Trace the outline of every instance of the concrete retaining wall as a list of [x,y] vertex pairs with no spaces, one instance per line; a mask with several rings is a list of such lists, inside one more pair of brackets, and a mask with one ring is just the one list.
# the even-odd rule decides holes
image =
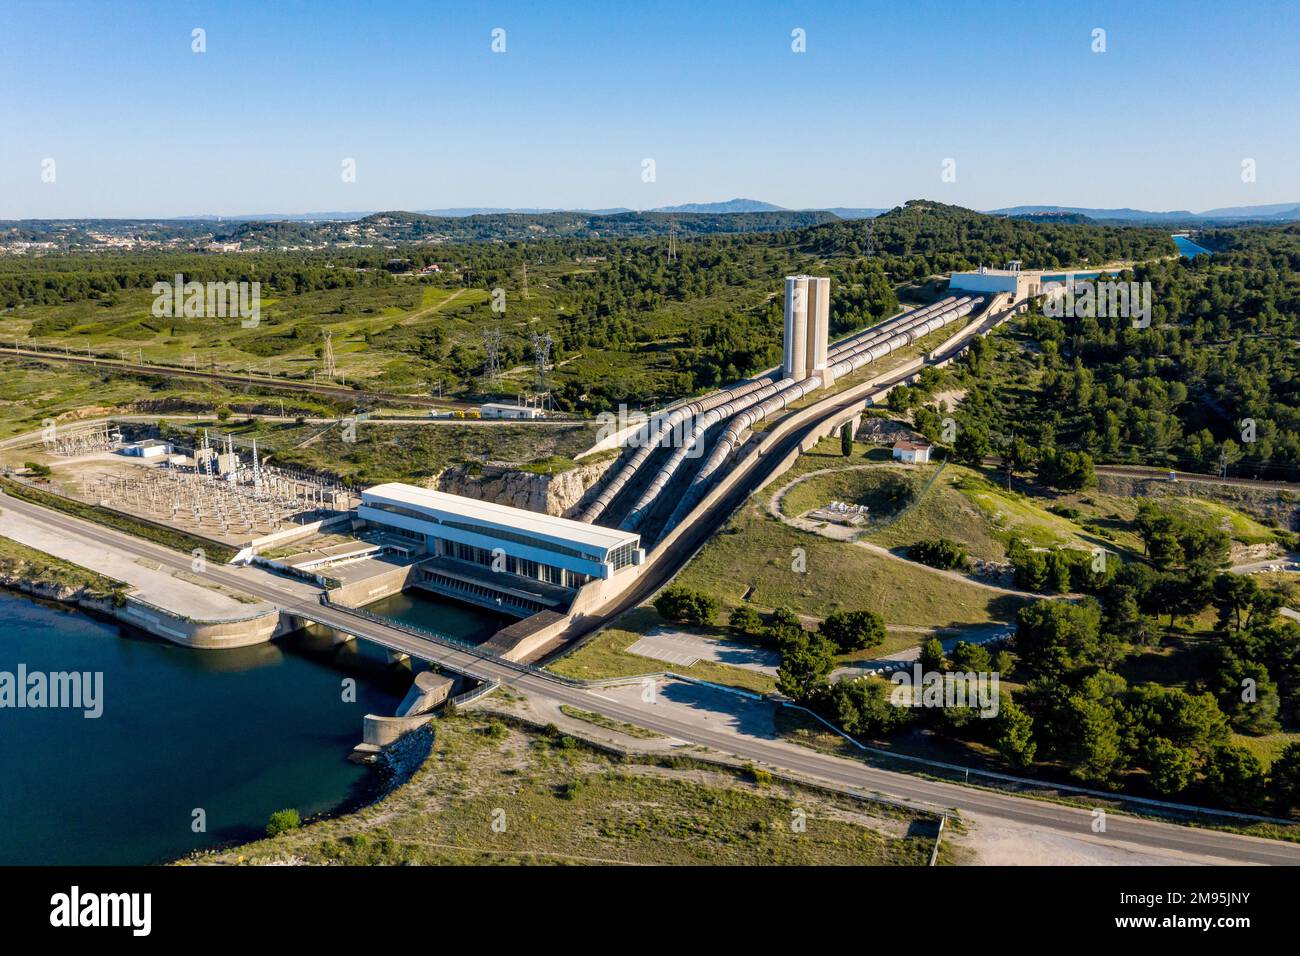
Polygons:
[[329,591],[330,602],[349,608],[360,607],[402,591],[409,584],[417,565],[411,564],[359,581],[339,587]]
[[390,717],[379,715],[367,714],[363,720],[363,743],[379,747],[383,747],[395,742],[407,733],[429,722],[431,717],[427,715],[408,717]]

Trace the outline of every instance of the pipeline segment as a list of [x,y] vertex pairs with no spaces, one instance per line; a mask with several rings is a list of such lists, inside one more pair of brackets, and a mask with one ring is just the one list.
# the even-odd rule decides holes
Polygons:
[[[820,378],[813,377],[793,384],[739,414],[732,420],[703,464],[665,526],[665,530],[674,526],[689,510],[700,497],[715,472],[720,468],[745,432],[756,422],[802,398],[823,385]],[[983,301],[982,297],[963,297],[941,311],[907,321],[896,327],[881,341],[864,343],[844,354],[831,370],[836,380],[968,315]]]

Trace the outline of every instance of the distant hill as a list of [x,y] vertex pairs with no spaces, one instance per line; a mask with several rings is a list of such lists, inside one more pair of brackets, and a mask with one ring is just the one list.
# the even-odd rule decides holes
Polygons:
[[887,207],[885,208],[829,207],[825,211],[830,212],[842,219],[857,219],[874,218],[888,211]]
[[1185,221],[1197,218],[1196,214],[1188,210],[1159,212],[1128,208],[1105,208],[1071,207],[1048,205],[1026,205],[990,210],[992,214],[1020,217],[1050,214],[1066,214],[1082,216],[1091,219],[1146,221]]
[[1188,210],[1168,211],[1157,211],[1127,208],[1101,208],[1046,205],[1024,205],[991,210],[992,214],[1022,218],[1049,215],[1078,215],[1094,221],[1155,223],[1193,223],[1236,219],[1285,221],[1300,220],[1300,203],[1280,203],[1254,206],[1225,207],[1198,212]]
[[1295,219],[1300,218],[1300,202],[1291,202],[1254,206],[1223,207],[1204,211],[1197,215],[1207,218],[1276,218]]
[[664,213],[694,213],[719,214],[770,212],[778,212],[787,211],[782,207],[757,200],[738,198],[726,201],[705,203],[692,203],[656,208],[648,211]]

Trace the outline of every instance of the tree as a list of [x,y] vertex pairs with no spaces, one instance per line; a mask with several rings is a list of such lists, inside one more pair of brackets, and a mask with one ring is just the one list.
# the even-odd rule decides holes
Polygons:
[[1033,717],[1009,697],[1004,695],[995,724],[994,746],[1004,759],[1014,767],[1023,768],[1033,763],[1037,750],[1037,746],[1033,738]]
[[1095,470],[1092,458],[1085,452],[1064,451],[1052,448],[1041,453],[1038,468],[1038,476],[1046,485],[1063,490],[1080,490],[1095,485]]
[[920,541],[908,548],[908,558],[933,567],[944,569],[964,568],[969,561],[966,549],[961,545],[944,537],[934,540]]
[[733,608],[729,616],[729,626],[734,630],[747,636],[756,636],[762,633],[765,626],[761,616],[752,606],[742,604]]
[[1273,762],[1269,774],[1269,785],[1273,796],[1280,806],[1290,809],[1300,808],[1300,742],[1292,742],[1287,745]]
[[830,718],[843,730],[853,736],[870,737],[881,737],[897,732],[911,720],[913,713],[910,708],[895,706],[890,701],[891,685],[882,679],[869,677],[860,679],[838,681],[831,689],[828,709]]
[[776,686],[779,691],[796,702],[805,704],[812,703],[827,686],[827,680],[835,664],[835,650],[833,645],[819,634],[803,631],[801,637],[792,637],[781,644],[781,661],[778,667]]
[[1100,628],[1100,607],[1094,599],[1086,598],[1077,604],[1056,600],[1040,600],[1021,609],[1018,613],[1013,646],[1022,663],[1047,676],[1058,676],[1078,666],[1109,663],[1117,652],[1113,638],[1103,635]]
[[821,635],[831,642],[842,654],[883,644],[886,632],[883,618],[878,614],[869,610],[846,612],[834,612],[824,619],[819,628]]
[[798,616],[789,607],[779,607],[773,612],[768,621],[766,632],[768,639],[774,643],[780,645],[786,641],[800,638],[804,635],[805,630]]
[[945,668],[945,659],[941,641],[937,638],[932,637],[923,643],[920,652],[919,661],[923,673],[942,672]]
[[988,434],[981,428],[968,426],[961,429],[954,444],[954,456],[958,462],[973,467],[979,467],[982,463],[985,456],[989,454],[991,447]]
[[1013,476],[1033,470],[1037,463],[1036,450],[1029,442],[1018,436],[1003,444],[1000,450],[1003,460],[1003,468]]
[[853,426],[852,421],[847,421],[842,426],[840,430],[841,448],[842,455],[847,458],[852,455],[854,441]]
[[1258,759],[1247,748],[1231,745],[1222,745],[1211,751],[1203,770],[1206,784],[1212,793],[1226,803],[1247,806],[1257,806],[1261,800],[1265,779],[1262,767]]
[[654,605],[657,611],[666,619],[701,626],[712,624],[720,606],[716,599],[708,595],[680,586],[675,586],[667,589],[656,598]]
[[983,646],[962,641],[957,643],[953,649],[950,656],[952,666],[954,671],[969,673],[988,673],[991,669],[991,656],[988,650]]
[[1265,665],[1257,661],[1241,659],[1228,648],[1220,648],[1215,656],[1219,668],[1208,683],[1223,711],[1235,729],[1243,733],[1258,735],[1274,733],[1281,728],[1278,718],[1280,703],[1278,689]]
[[1148,741],[1145,757],[1151,783],[1155,790],[1165,796],[1180,792],[1186,788],[1192,777],[1194,755],[1187,749],[1176,745],[1165,737],[1154,737]]
[[1062,720],[1064,735],[1058,747],[1071,765],[1071,773],[1081,780],[1100,783],[1108,781],[1114,772],[1122,763],[1123,751],[1118,723],[1111,709],[1102,702],[1074,695],[1066,699]]

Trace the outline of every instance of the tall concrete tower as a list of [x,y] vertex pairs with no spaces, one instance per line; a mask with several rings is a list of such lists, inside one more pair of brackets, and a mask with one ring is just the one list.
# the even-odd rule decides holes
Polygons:
[[783,375],[798,381],[814,374],[821,374],[827,367],[830,283],[829,278],[794,276],[786,278],[784,320],[784,346]]

